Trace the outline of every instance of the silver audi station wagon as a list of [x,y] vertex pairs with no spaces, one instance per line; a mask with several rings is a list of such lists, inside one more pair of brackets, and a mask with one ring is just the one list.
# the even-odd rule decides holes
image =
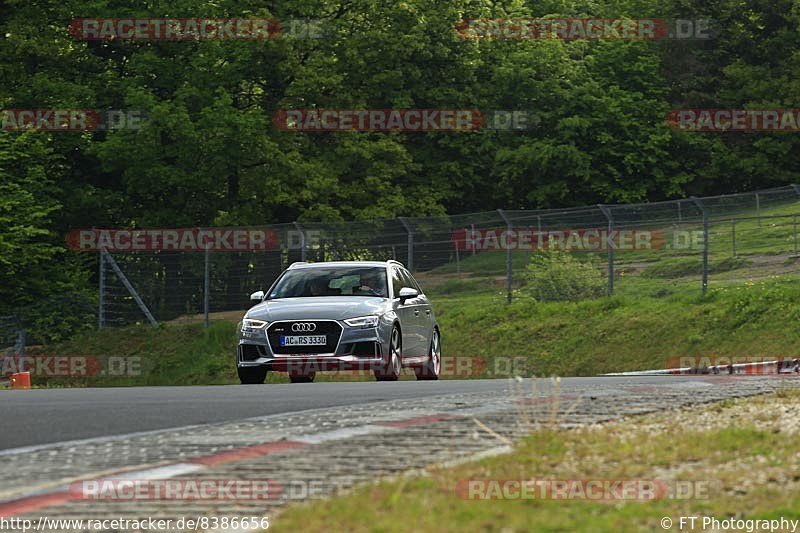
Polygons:
[[410,272],[399,262],[348,261],[344,262],[294,263],[279,276],[266,294],[260,290],[249,297],[258,303],[245,314],[240,328],[237,358],[238,375],[243,385],[264,383],[268,371],[288,372],[292,382],[312,382],[317,371],[356,370],[371,369],[378,381],[393,381],[398,379],[403,367],[412,367],[418,380],[437,380],[441,367],[440,331],[429,301]]

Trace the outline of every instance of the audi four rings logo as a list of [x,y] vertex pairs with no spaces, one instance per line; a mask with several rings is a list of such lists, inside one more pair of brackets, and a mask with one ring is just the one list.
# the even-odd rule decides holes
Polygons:
[[315,331],[317,327],[315,323],[295,323],[291,325],[292,332],[311,332]]

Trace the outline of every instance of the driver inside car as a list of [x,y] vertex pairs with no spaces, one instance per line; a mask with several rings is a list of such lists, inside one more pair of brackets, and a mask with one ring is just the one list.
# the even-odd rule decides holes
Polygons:
[[355,287],[354,288],[353,293],[357,295],[382,296],[384,295],[382,290],[380,281],[374,270],[369,270],[360,274],[360,285]]
[[321,278],[313,278],[309,284],[309,288],[310,296],[314,297],[319,296],[323,296],[327,291],[328,287],[325,279]]

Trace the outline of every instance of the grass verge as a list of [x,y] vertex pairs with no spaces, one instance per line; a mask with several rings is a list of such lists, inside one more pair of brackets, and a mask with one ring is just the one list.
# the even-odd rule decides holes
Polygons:
[[509,358],[523,358],[526,365],[519,371],[524,375],[590,375],[627,370],[663,368],[677,356],[733,356],[750,355],[795,356],[799,353],[800,333],[792,326],[799,318],[800,280],[772,280],[731,286],[712,287],[705,297],[690,286],[673,285],[667,292],[645,290],[645,286],[635,295],[621,295],[574,302],[539,302],[521,295],[510,304],[505,303],[501,295],[475,296],[470,299],[434,299],[438,319],[441,324],[443,352],[451,356],[478,357],[486,361],[487,369],[502,368]]
[[[793,413],[800,409],[800,396],[794,391],[779,395],[736,401],[635,418],[612,424],[567,431],[540,430],[519,443],[512,453],[450,468],[432,467],[424,477],[406,477],[362,487],[353,493],[328,500],[293,506],[272,519],[270,530],[339,531],[619,531],[662,530],[661,519],[669,516],[676,531],[680,516],[705,516],[723,518],[800,520],[800,438],[800,425]],[[641,501],[626,500],[594,501],[585,498],[545,499],[534,497],[523,499],[468,499],[468,492],[455,490],[467,480],[563,480],[654,481],[669,489],[665,497]]]
[[[573,302],[539,302],[520,293],[510,305],[499,292],[468,292],[452,295],[431,296],[441,329],[444,358],[444,378],[476,378],[539,375],[585,376],[618,371],[664,368],[680,356],[733,356],[754,355],[795,357],[800,355],[800,331],[795,326],[800,320],[800,280],[774,280],[711,288],[705,297],[692,287],[675,284],[670,291],[655,290],[643,281],[637,293]],[[236,321],[217,320],[207,330],[199,323],[177,323],[106,330],[77,336],[69,341],[42,347],[31,354],[96,356],[103,360],[113,357],[138,360],[141,371],[133,375],[101,375],[89,378],[34,377],[34,384],[42,386],[109,386],[222,384],[238,382],[235,371]],[[335,375],[320,373],[316,380],[349,379],[371,380],[369,373]],[[287,382],[285,374],[269,373],[268,382]],[[403,379],[415,379],[409,369]]]

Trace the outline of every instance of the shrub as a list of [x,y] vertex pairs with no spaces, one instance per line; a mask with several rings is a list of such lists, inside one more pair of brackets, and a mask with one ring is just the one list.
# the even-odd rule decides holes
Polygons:
[[526,267],[523,273],[523,286],[522,291],[541,301],[576,301],[589,298],[594,298],[604,295],[606,291],[606,279],[604,274],[590,263],[586,262],[581,262],[568,253],[552,251],[533,255],[531,261]]

